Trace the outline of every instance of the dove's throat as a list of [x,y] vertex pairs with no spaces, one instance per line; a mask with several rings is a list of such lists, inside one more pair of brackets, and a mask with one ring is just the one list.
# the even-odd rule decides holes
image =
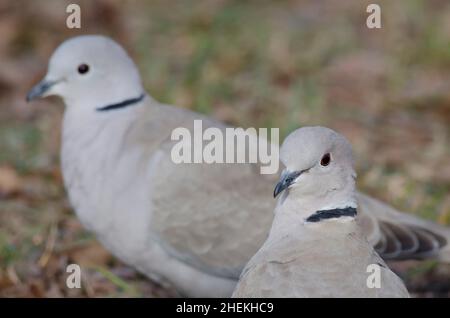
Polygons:
[[353,178],[348,181],[343,186],[337,189],[329,190],[325,190],[322,192],[305,192],[301,193],[297,192],[295,188],[286,193],[279,201],[275,211],[275,216],[272,227],[271,233],[286,233],[305,232],[305,229],[321,227],[327,227],[333,224],[337,224],[337,232],[346,233],[352,230],[347,227],[352,227],[357,214],[357,206],[355,192],[355,186]]

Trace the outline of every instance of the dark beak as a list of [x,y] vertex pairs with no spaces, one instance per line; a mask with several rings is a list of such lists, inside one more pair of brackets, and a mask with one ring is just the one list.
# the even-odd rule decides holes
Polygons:
[[295,180],[303,171],[295,171],[293,172],[287,172],[283,173],[280,180],[277,184],[274,190],[274,199],[280,193],[291,185]]
[[42,81],[33,87],[28,93],[26,98],[27,102],[29,102],[35,99],[43,96],[56,82],[57,81],[50,81],[42,80]]

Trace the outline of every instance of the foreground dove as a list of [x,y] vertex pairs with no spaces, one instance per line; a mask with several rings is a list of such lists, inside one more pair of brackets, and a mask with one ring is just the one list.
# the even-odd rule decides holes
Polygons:
[[[353,168],[352,152],[350,144],[344,137],[329,129],[322,127],[304,127],[293,132],[285,140],[280,151],[280,158],[286,167],[279,182],[275,188],[274,197],[281,193],[276,209],[272,227],[266,241],[245,267],[233,296],[238,297],[409,297],[408,293],[403,283],[387,266],[370,244],[356,221],[357,207],[355,188],[356,173]],[[379,280],[376,285],[371,283],[370,265],[379,268]]]
[[[66,106],[63,122],[61,161],[65,186],[72,206],[84,226],[95,233],[100,242],[118,258],[155,280],[172,284],[185,296],[230,296],[244,266],[265,240],[272,222],[275,201],[268,196],[278,175],[261,175],[256,164],[174,164],[171,158],[171,134],[174,128],[186,127],[192,130],[194,119],[203,119],[203,128],[210,127],[226,128],[223,124],[193,112],[158,103],[145,92],[136,66],[127,54],[117,43],[106,37],[92,35],[72,38],[61,44],[52,55],[45,78],[30,91],[27,100],[53,95],[61,96]],[[450,262],[449,233],[445,228],[396,211],[380,202],[359,194],[359,219],[370,242],[377,247],[383,257],[394,258],[415,258],[434,257]]]

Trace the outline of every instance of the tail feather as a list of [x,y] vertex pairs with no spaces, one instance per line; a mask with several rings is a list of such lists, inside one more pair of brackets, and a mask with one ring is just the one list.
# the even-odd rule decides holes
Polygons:
[[393,259],[391,258],[400,259],[411,258],[420,248],[420,241],[412,230],[407,227],[395,224],[384,222],[380,222],[383,233],[386,229],[390,231],[390,237],[398,242],[397,244],[400,246],[400,251],[391,257],[390,255],[386,255],[383,251],[379,254],[386,259]]
[[405,259],[420,259],[433,258],[445,262],[450,263],[450,229],[435,223],[430,222],[410,214],[400,212],[389,206],[377,200],[362,194],[358,194],[359,212],[359,220],[369,240],[374,246],[377,251],[383,258],[388,259],[400,260]]

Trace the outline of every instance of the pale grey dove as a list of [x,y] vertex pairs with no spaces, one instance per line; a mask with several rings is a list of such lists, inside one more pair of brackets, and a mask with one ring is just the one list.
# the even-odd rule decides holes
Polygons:
[[[192,129],[194,119],[203,119],[203,128],[210,127],[226,128],[223,124],[193,112],[158,103],[145,92],[136,66],[124,50],[112,40],[102,36],[77,36],[62,43],[51,56],[46,77],[29,92],[28,99],[53,95],[61,96],[66,105],[63,123],[62,152],[62,167],[65,185],[72,205],[83,225],[95,233],[100,241],[118,258],[154,279],[174,284],[181,293],[190,296],[227,296],[231,295],[242,268],[265,240],[272,220],[275,201],[267,195],[278,178],[278,175],[261,175],[256,164],[174,164],[171,159],[171,134],[174,128],[182,126]],[[443,227],[395,211],[381,203],[360,194],[360,217],[371,243],[376,244],[390,257],[434,257],[450,260],[448,240],[450,236]]]
[[[402,281],[391,271],[369,243],[365,235],[356,221],[357,209],[355,186],[356,174],[354,170],[351,147],[348,141],[342,136],[327,128],[321,127],[304,127],[295,131],[288,136],[281,147],[280,158],[286,167],[279,182],[275,188],[274,196],[281,195],[276,208],[273,224],[266,241],[245,267],[233,296],[238,297],[409,297],[408,293]],[[378,278],[371,277],[379,274]]]

